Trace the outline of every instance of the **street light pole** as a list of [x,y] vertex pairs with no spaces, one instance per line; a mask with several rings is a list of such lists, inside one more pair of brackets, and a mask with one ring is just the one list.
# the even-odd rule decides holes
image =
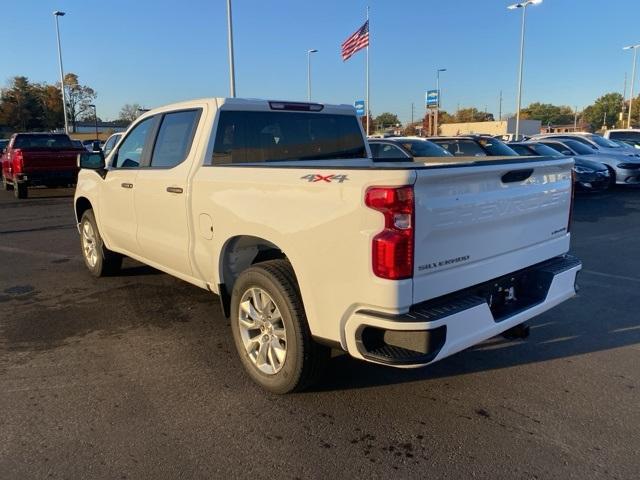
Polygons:
[[311,101],[311,63],[310,59],[312,53],[316,53],[319,51],[316,49],[310,49],[308,50],[307,51],[307,97],[308,101]]
[[62,97],[63,106],[64,124],[65,133],[68,134],[68,122],[66,100],[66,92],[64,82],[64,75],[62,59],[61,46],[58,17],[64,16],[66,12],[58,11],[54,11],[53,14],[55,18],[57,39],[58,55],[60,76]]
[[439,83],[440,72],[445,72],[447,69],[441,68],[436,70],[436,89],[438,94],[437,101],[437,106],[435,111],[434,120],[434,135],[438,137],[438,129],[439,111],[441,103],[440,100],[440,81]]
[[517,141],[519,139],[520,127],[520,116],[522,92],[523,74],[524,51],[525,33],[526,10],[529,5],[540,4],[543,0],[528,0],[523,2],[510,5],[507,8],[511,10],[521,8],[522,10],[521,38],[520,51],[520,56],[518,80],[517,106],[516,117],[516,129],[515,133]]
[[88,106],[93,108],[94,110],[94,120],[95,128],[96,140],[99,141],[98,124],[97,116],[97,112],[96,105],[94,104],[89,104]]
[[227,16],[228,38],[228,55],[229,59],[230,91],[230,95],[233,99],[236,97],[235,78],[234,55],[233,40],[232,9],[231,0],[227,0]]
[[623,50],[633,50],[633,62],[631,82],[630,89],[630,95],[629,108],[627,122],[627,128],[631,128],[631,113],[633,100],[635,77],[636,73],[637,55],[637,51],[639,47],[640,49],[640,44],[635,44],[637,45],[632,45],[624,47]]

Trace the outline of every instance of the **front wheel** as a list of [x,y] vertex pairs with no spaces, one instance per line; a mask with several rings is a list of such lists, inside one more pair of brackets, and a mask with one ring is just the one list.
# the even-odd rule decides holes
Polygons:
[[14,194],[15,198],[20,199],[26,199],[28,196],[28,188],[26,183],[22,183],[14,182],[13,191],[14,189]]
[[315,342],[311,336],[300,294],[292,267],[287,260],[278,259],[257,264],[244,271],[234,283],[231,302],[231,326],[235,344],[244,368],[253,380],[265,389],[275,393],[282,394],[301,390],[311,385],[320,375],[330,356],[330,349]]
[[99,277],[115,273],[119,270],[122,262],[122,255],[111,251],[106,248],[98,230],[94,215],[92,210],[88,210],[83,213],[80,224],[81,245],[83,257],[85,264],[93,276]]

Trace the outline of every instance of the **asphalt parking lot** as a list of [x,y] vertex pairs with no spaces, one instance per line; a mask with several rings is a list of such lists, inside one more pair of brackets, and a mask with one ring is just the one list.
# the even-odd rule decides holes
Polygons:
[[281,397],[265,393],[249,380],[236,357],[228,323],[221,315],[216,296],[129,260],[120,276],[102,279],[90,278],[82,262],[72,211],[72,190],[33,190],[30,200],[16,201],[10,192],[0,192],[0,478],[210,478],[214,477],[353,478],[428,478],[640,478],[640,189],[620,188],[610,193],[577,196],[573,230],[573,251],[584,261],[580,295],[535,320],[528,341],[495,339],[422,370],[402,371],[360,363],[343,355],[333,358],[324,380],[314,391]]

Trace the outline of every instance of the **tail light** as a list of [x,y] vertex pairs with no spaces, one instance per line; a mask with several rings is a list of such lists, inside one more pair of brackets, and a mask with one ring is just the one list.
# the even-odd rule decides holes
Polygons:
[[12,161],[13,175],[25,172],[24,171],[23,153],[20,149],[14,149],[12,156]]
[[365,193],[365,203],[369,208],[379,211],[384,215],[385,223],[384,229],[372,239],[372,264],[374,274],[381,278],[395,280],[405,279],[413,277],[414,249],[414,192],[412,186],[404,186],[400,187],[370,187]]
[[572,167],[571,172],[571,191],[570,208],[567,227],[567,233],[570,233],[571,229],[572,222],[573,216],[574,201],[575,189],[576,175],[574,170]]

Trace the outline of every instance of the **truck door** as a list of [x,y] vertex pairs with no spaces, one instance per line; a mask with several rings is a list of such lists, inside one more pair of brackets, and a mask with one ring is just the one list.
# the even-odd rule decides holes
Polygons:
[[202,109],[190,109],[164,113],[159,120],[154,144],[147,162],[139,171],[134,192],[135,206],[138,224],[137,239],[142,255],[145,259],[178,273],[191,276],[192,272],[189,256],[190,234],[189,229],[187,184],[195,150],[192,145]]
[[128,134],[112,157],[111,164],[101,187],[102,191],[101,200],[99,205],[101,233],[107,241],[110,248],[134,254],[140,254],[140,250],[136,240],[137,220],[134,205],[134,195],[138,173],[143,160],[148,154],[149,139],[157,121],[157,117],[149,117],[136,125]]

